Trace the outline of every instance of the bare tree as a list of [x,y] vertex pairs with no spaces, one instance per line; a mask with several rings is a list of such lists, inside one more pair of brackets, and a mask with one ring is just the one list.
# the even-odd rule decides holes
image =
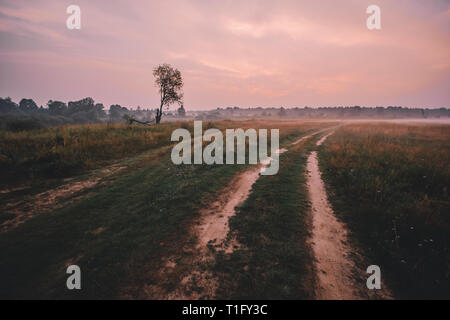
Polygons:
[[162,110],[165,105],[168,108],[170,104],[176,103],[181,104],[182,102],[183,94],[181,90],[183,86],[183,80],[180,71],[177,69],[172,68],[169,64],[162,64],[157,67],[153,70],[153,74],[155,78],[155,85],[159,88],[160,98],[160,106],[157,110],[156,119],[155,117],[156,123],[160,123],[162,115]]

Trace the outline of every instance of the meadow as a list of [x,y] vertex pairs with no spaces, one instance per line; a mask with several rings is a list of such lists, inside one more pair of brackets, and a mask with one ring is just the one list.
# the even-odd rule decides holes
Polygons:
[[35,130],[15,132],[7,131],[0,131],[0,176],[3,186],[28,182],[35,179],[39,180],[50,178],[67,177],[106,165],[111,161],[138,154],[146,150],[163,146],[170,143],[167,137],[179,124],[174,123],[158,126],[149,127],[139,126],[130,126],[123,124],[101,124],[64,126]]
[[[42,184],[42,179],[57,178],[65,178],[107,165],[113,161],[136,155],[149,150],[171,145],[170,136],[173,131],[178,128],[188,129],[193,134],[193,122],[169,122],[154,126],[149,126],[118,124],[92,124],[63,126],[15,132],[0,130],[0,188],[36,181]],[[255,128],[278,128],[277,122],[273,124],[269,121],[257,121],[231,121],[209,122],[203,123],[203,129],[216,128],[223,131],[227,128]],[[281,121],[283,129],[280,137],[295,133],[297,124],[287,121]]]
[[[235,239],[238,245],[230,251],[220,250],[219,246],[207,245],[211,259],[194,259],[199,236],[192,232],[201,221],[201,213],[223,195],[236,176],[250,169],[251,165],[174,165],[171,160],[171,148],[177,143],[169,141],[172,131],[181,127],[193,132],[193,122],[168,123],[152,126],[106,124],[67,126],[20,132],[0,132],[1,160],[0,224],[8,223],[23,215],[24,219],[0,231],[0,298],[113,298],[140,299],[169,298],[193,271],[205,268],[218,284],[214,297],[228,299],[314,299],[316,282],[315,259],[311,250],[311,217],[306,180],[306,160],[311,150],[318,149],[321,170],[335,215],[347,226],[353,247],[363,249],[364,265],[380,265],[384,283],[393,291],[394,298],[448,298],[450,254],[449,185],[450,126],[441,124],[349,123],[292,120],[284,121],[247,120],[204,122],[203,129],[216,128],[223,131],[228,128],[280,129],[280,147],[288,150],[280,155],[280,170],[275,176],[259,176],[245,201],[236,207],[230,219],[227,241]],[[82,270],[82,290],[68,291],[65,286],[67,265],[78,264]],[[331,130],[335,132],[319,148],[315,142]],[[56,199],[41,205],[42,198],[54,194]],[[79,187],[67,193],[65,186],[74,184]],[[314,132],[318,134],[302,140]]]
[[[171,123],[156,127],[122,126],[83,126],[58,128],[26,133],[3,133],[3,145],[11,145],[9,150],[16,150],[18,159],[28,159],[31,168],[40,174],[40,184],[53,177],[46,178],[46,167],[41,167],[40,154],[61,154],[57,163],[65,164],[65,159],[71,159],[70,154],[80,155],[77,159],[78,172],[87,170],[112,162],[120,156],[129,158],[136,154],[137,160],[104,183],[90,188],[88,192],[82,190],[59,202],[57,207],[48,209],[44,214],[37,214],[18,226],[0,234],[0,298],[114,298],[121,297],[134,298],[143,296],[142,286],[157,280],[152,277],[161,265],[164,257],[182,253],[184,245],[194,242],[188,232],[201,207],[215,198],[223,187],[240,171],[249,165],[174,165],[170,159],[170,131],[178,125],[192,130],[192,123],[175,124]],[[294,121],[276,122],[255,121],[225,122],[203,125],[220,129],[237,127],[246,128],[280,128],[280,144],[285,144],[309,132],[330,125],[313,121],[300,124]],[[82,290],[78,292],[65,290],[66,268],[70,264],[79,264],[85,270]],[[23,191],[13,191],[0,197],[3,207],[19,198],[26,202],[28,193],[33,193],[34,187]],[[115,147],[116,153],[103,146],[120,139],[125,140]],[[27,142],[30,146],[41,145],[32,149],[20,149],[20,140]],[[65,133],[64,144],[58,146],[54,140]],[[82,136],[81,143],[74,136]]]
[[335,132],[325,143],[320,153],[320,161],[323,174],[329,188],[329,192],[336,215],[348,225],[354,240],[362,246],[371,263],[379,265],[387,283],[391,285],[396,296],[403,298],[450,298],[450,200],[449,196],[450,178],[450,125],[409,123],[404,124],[386,123],[359,123],[345,126]]

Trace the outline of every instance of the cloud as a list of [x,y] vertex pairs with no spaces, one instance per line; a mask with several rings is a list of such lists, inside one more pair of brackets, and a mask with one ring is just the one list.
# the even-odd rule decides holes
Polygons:
[[[342,1],[284,0],[209,1],[187,0],[148,1],[138,0],[126,4],[120,1],[77,1],[82,11],[82,29],[77,31],[66,30],[66,7],[72,2],[43,0],[38,2],[19,0],[4,0],[0,6],[0,65],[2,72],[0,83],[0,96],[11,96],[17,99],[30,95],[43,102],[58,95],[59,99],[66,100],[91,95],[106,105],[118,103],[153,107],[158,104],[158,97],[153,85],[151,69],[158,64],[168,62],[180,69],[185,78],[185,107],[211,108],[229,105],[254,106],[340,105],[353,104],[379,105],[390,103],[418,106],[424,102],[436,106],[448,104],[450,95],[441,88],[443,79],[449,78],[450,38],[450,14],[448,2],[442,0],[378,1],[382,11],[382,31],[370,31],[365,27],[366,9],[371,1],[351,0]],[[39,75],[39,86],[30,75],[31,71]]]

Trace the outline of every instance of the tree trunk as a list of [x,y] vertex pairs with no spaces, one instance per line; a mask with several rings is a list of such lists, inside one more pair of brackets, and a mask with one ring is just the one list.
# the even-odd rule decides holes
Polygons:
[[159,124],[161,120],[162,116],[162,110],[163,104],[161,103],[159,111],[158,109],[157,111],[155,120],[156,124]]

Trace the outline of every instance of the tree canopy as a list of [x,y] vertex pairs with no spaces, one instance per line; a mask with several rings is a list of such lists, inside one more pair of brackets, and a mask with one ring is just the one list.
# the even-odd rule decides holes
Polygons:
[[157,112],[156,119],[156,123],[160,122],[162,115],[162,110],[164,106],[169,107],[170,104],[176,103],[181,104],[183,96],[182,89],[184,83],[182,78],[181,73],[178,69],[174,69],[171,65],[167,64],[163,64],[158,66],[153,70],[153,74],[155,78],[155,84],[159,91],[160,97],[160,106]]

